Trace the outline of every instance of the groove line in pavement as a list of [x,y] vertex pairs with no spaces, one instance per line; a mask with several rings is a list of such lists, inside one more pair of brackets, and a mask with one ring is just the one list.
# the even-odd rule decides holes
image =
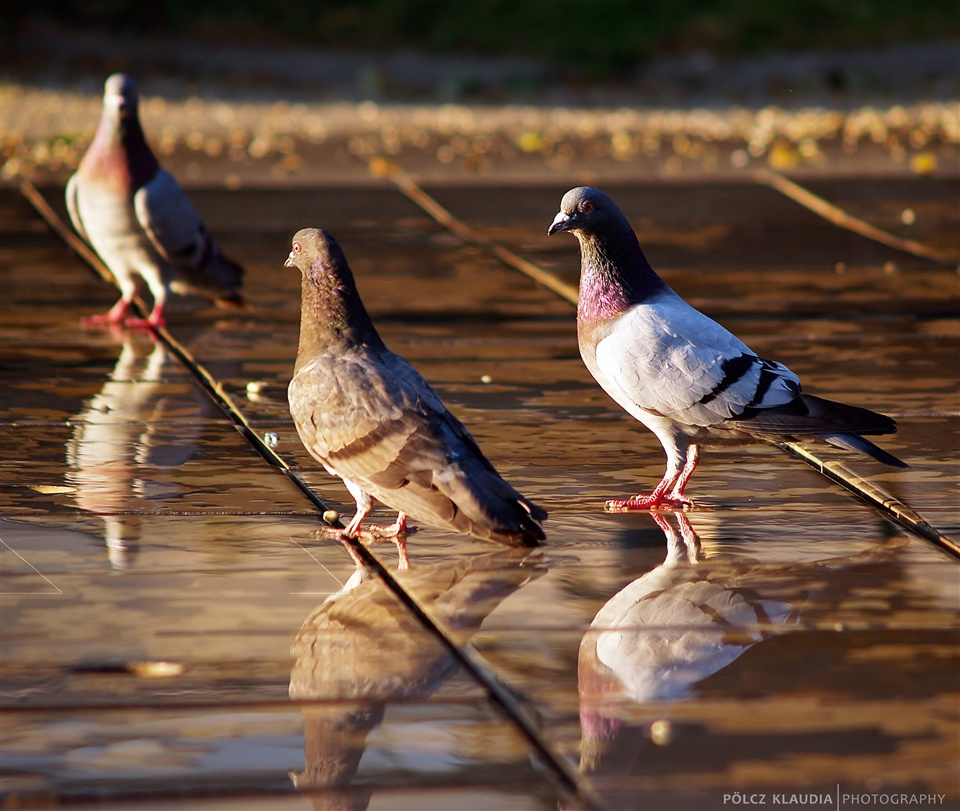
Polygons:
[[761,184],[769,186],[795,202],[833,224],[890,247],[943,265],[955,267],[960,258],[951,252],[942,251],[916,241],[898,237],[850,214],[781,174],[770,170],[762,169],[754,174],[756,181]]

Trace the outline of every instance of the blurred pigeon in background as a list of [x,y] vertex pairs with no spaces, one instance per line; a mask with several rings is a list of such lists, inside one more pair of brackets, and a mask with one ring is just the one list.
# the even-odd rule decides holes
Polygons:
[[[239,290],[244,270],[224,256],[205,228],[178,182],[162,168],[144,138],[138,114],[138,93],[134,81],[122,74],[113,74],[105,82],[102,114],[97,133],[66,188],[66,202],[74,228],[94,249],[113,274],[121,290],[121,298],[107,314],[86,319],[86,323],[158,327],[164,325],[164,310],[169,289],[178,294],[196,293],[227,307],[244,305]],[[126,317],[137,290],[137,276],[143,277],[153,295],[154,307],[147,320]]]
[[330,473],[341,478],[356,501],[358,511],[343,533],[355,538],[375,499],[400,513],[394,526],[370,528],[388,535],[403,535],[408,515],[427,525],[486,539],[533,546],[545,537],[539,524],[548,514],[526,499],[500,477],[463,425],[447,410],[436,393],[407,361],[390,351],[381,340],[359,296],[345,256],[335,239],[319,229],[303,229],[296,234],[285,266],[298,268],[302,274],[301,322],[298,355],[288,392],[290,410],[306,450]]
[[577,320],[580,351],[585,364],[598,383],[618,404],[655,434],[668,455],[665,475],[651,493],[605,503],[610,511],[644,510],[665,507],[680,509],[690,504],[683,492],[699,461],[699,444],[721,440],[782,439],[812,434],[836,446],[856,451],[891,466],[906,467],[904,463],[860,435],[895,433],[897,423],[882,414],[804,394],[797,376],[781,363],[760,358],[733,334],[683,301],[651,268],[628,221],[608,195],[594,188],[578,187],[566,192],[548,234],[571,230],[581,246],[581,274]]

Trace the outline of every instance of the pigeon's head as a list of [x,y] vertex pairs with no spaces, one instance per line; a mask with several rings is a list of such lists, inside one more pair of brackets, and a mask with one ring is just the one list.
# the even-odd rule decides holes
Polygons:
[[308,228],[298,231],[293,237],[292,248],[284,265],[291,268],[297,267],[305,278],[316,284],[334,282],[341,283],[352,280],[347,262],[342,250],[333,236],[322,230],[314,228]]
[[122,111],[136,110],[139,96],[136,84],[133,79],[123,73],[114,73],[105,81],[103,100],[105,105],[113,106]]
[[622,213],[612,199],[600,190],[590,187],[577,187],[568,191],[561,200],[560,210],[548,230],[548,236],[561,231],[592,233],[603,230],[605,225],[612,223],[622,224],[624,220]]
[[293,238],[291,251],[285,263],[285,267],[298,268],[302,275],[301,323],[310,325],[308,329],[301,328],[300,351],[309,345],[315,349],[322,343],[331,341],[353,343],[382,344],[357,291],[353,276],[344,254],[336,240],[327,232],[313,227],[298,231]]

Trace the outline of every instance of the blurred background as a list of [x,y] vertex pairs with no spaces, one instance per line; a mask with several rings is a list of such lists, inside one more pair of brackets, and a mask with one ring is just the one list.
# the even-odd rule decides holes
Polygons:
[[[954,0],[851,0],[677,0],[667,3],[644,0],[521,0],[341,0],[254,2],[250,0],[166,0],[149,4],[129,0],[42,0],[8,5],[3,17],[9,75],[53,75],[62,68],[95,70],[111,62],[150,62],[133,66],[161,71],[187,68],[195,79],[227,78],[238,67],[218,60],[217,50],[232,47],[276,49],[272,67],[264,60],[244,78],[285,78],[299,85],[331,85],[320,76],[299,73],[284,65],[284,51],[314,48],[342,56],[363,51],[373,67],[378,54],[410,52],[437,57],[477,57],[474,74],[467,69],[432,88],[435,93],[467,99],[496,99],[513,94],[530,96],[558,83],[635,83],[659,63],[680,60],[675,77],[691,92],[711,83],[710,70],[735,57],[758,57],[802,51],[875,49],[898,44],[931,45],[960,38],[960,12]],[[806,83],[827,91],[884,90],[885,66],[858,62],[847,69],[837,53],[823,75],[805,77]],[[430,92],[429,82],[391,85],[391,75],[368,75],[367,93]],[[935,92],[937,79],[957,79],[958,57],[942,66],[948,76],[939,76],[918,48],[913,54],[919,72]],[[143,38],[161,38],[172,52],[129,53],[127,45]],[[191,44],[207,52],[205,63],[174,52]],[[324,87],[325,91],[348,96],[361,89],[345,85]],[[480,67],[491,60],[507,60],[498,76]]]
[[[222,179],[227,167],[207,165],[233,152],[236,177],[298,178],[315,159],[340,165],[379,154],[411,157],[423,171],[492,172],[516,156],[527,169],[568,172],[573,164],[601,159],[643,174],[732,171],[761,164],[778,169],[862,170],[882,164],[885,171],[952,172],[960,130],[960,11],[955,0],[679,0],[667,3],[644,0],[457,0],[277,0],[267,3],[238,0],[38,0],[6,6],[3,19],[3,138],[4,176],[67,171],[95,126],[103,78],[123,69],[140,80],[147,133],[166,155],[187,159],[193,181]],[[229,102],[231,109],[198,107],[210,101]]]

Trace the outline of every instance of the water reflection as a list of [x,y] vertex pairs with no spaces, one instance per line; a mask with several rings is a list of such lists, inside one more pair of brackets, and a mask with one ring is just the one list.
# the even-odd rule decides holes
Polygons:
[[169,389],[165,388],[164,377],[173,363],[166,350],[151,334],[114,331],[116,338],[122,341],[120,354],[113,370],[101,389],[75,418],[74,434],[66,446],[67,482],[76,487],[76,506],[101,517],[104,522],[104,536],[111,565],[119,570],[129,567],[135,558],[141,531],[142,515],[135,510],[138,502],[167,494],[164,485],[156,481],[158,469],[175,469],[195,453],[199,427],[195,421],[178,426],[176,442],[157,440],[157,432],[170,406]]
[[[696,531],[685,513],[673,513],[674,526],[664,514],[650,513],[666,537],[667,551],[664,562],[622,588],[600,608],[580,644],[578,660],[581,734],[580,770],[596,779],[634,777],[664,769],[664,761],[656,751],[670,743],[674,731],[667,703],[702,696],[731,698],[731,685],[739,685],[733,674],[714,688],[709,687],[751,648],[763,649],[807,626],[816,627],[827,618],[841,616],[839,608],[864,581],[879,594],[885,583],[903,579],[896,553],[907,541],[901,537],[879,543],[854,555],[794,564],[767,564],[722,554],[708,561]],[[773,692],[790,682],[780,648],[771,648],[770,681],[758,678],[755,660],[749,690],[756,693]],[[736,751],[709,752],[711,758],[736,759]],[[689,756],[683,770],[697,770]]]
[[[302,705],[306,770],[292,777],[298,789],[312,792],[314,809],[366,809],[372,793],[361,786],[350,790],[371,731],[382,723],[387,703],[425,698],[435,692],[457,669],[452,656],[388,590],[380,581],[359,567],[341,591],[324,600],[305,620],[290,650],[296,660],[290,675],[289,695],[294,701],[309,702]],[[465,644],[486,618],[503,600],[547,570],[540,551],[504,548],[482,555],[395,572],[395,577],[461,645]]]
[[[601,693],[611,691],[638,702],[680,698],[689,694],[691,685],[730,663],[774,628],[789,622],[795,613],[790,604],[760,598],[744,584],[711,579],[696,567],[704,558],[699,537],[684,513],[675,513],[678,532],[661,513],[651,514],[667,537],[667,553],[664,562],[626,586],[609,600],[597,614],[581,644],[579,656],[580,692]],[[597,722],[590,713],[584,719],[585,731],[591,731]]]

